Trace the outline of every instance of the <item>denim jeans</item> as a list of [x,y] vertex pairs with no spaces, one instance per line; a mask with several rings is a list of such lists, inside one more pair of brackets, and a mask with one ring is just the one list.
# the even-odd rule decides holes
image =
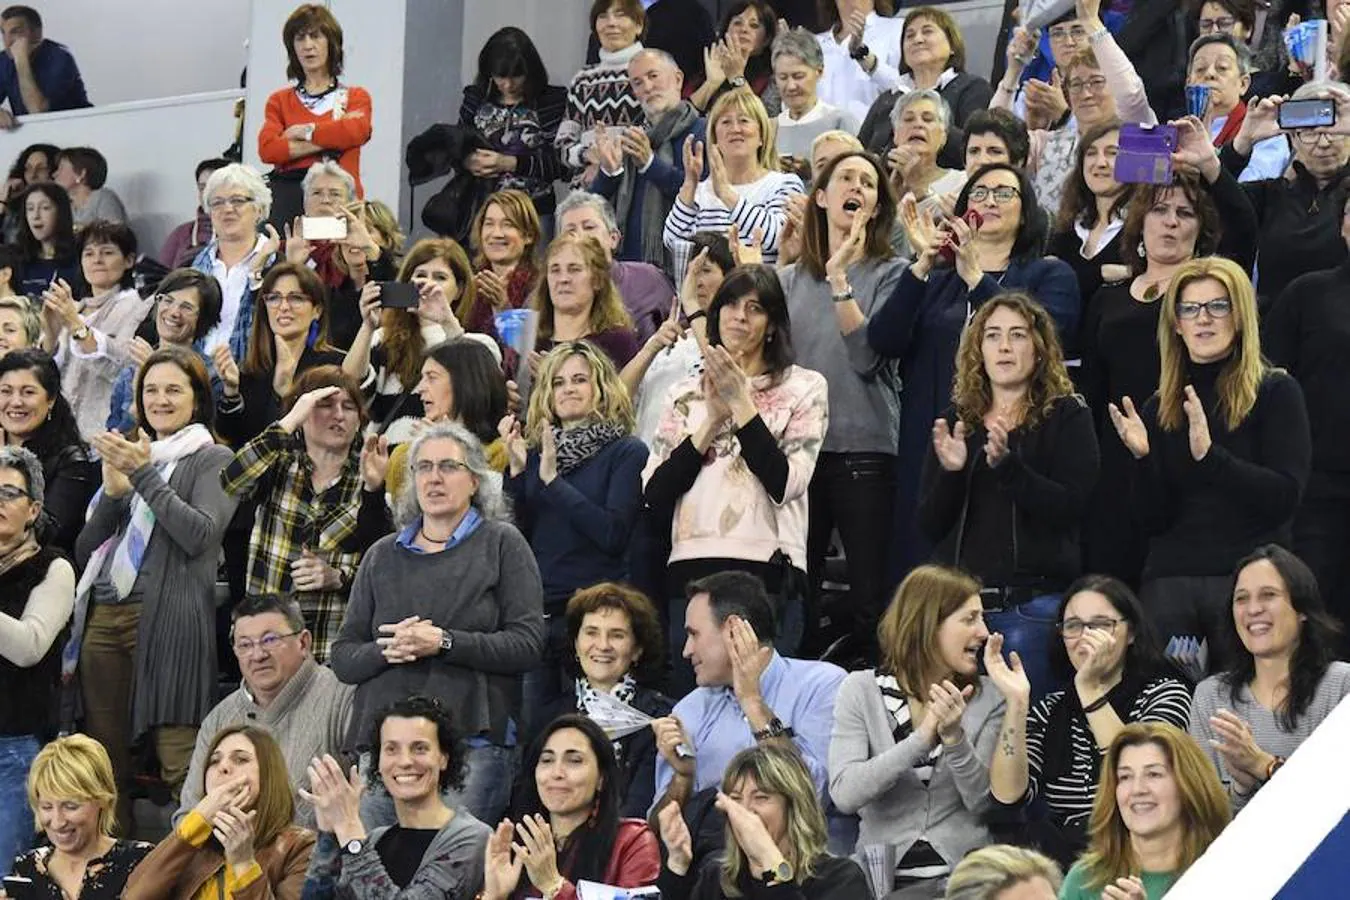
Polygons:
[[[493,828],[504,817],[511,797],[518,760],[518,748],[489,745],[467,748],[466,758],[467,770],[463,792],[457,793],[448,789],[441,793],[442,801],[450,808],[462,807],[477,819]],[[360,800],[360,818],[367,829],[397,824],[394,801],[377,777],[373,786],[368,786]],[[374,761],[372,753],[364,752],[360,755],[359,768],[362,778],[367,778]]]
[[35,736],[0,736],[0,876],[8,875],[16,857],[31,848],[34,831],[33,814],[29,807],[26,789],[26,779],[33,761],[41,746]]
[[1033,702],[1061,687],[1051,670],[1050,661],[1051,642],[1056,639],[1055,628],[1057,614],[1062,597],[1058,594],[1045,594],[1005,610],[985,612],[985,619],[988,631],[1001,633],[1004,638],[1004,654],[1017,651],[1031,685]]
[[536,667],[523,674],[522,681],[522,704],[520,716],[521,742],[527,746],[547,723],[543,719],[564,694],[572,690],[572,681],[563,671],[562,664],[566,654],[574,654],[574,649],[568,646],[566,618],[562,607],[545,613],[545,648]]

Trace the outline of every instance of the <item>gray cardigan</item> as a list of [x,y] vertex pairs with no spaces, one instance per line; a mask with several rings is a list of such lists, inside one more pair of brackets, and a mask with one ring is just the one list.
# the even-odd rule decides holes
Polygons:
[[932,749],[916,731],[898,745],[893,738],[894,718],[887,712],[872,669],[850,673],[842,683],[835,702],[835,724],[829,752],[830,797],[841,811],[860,815],[859,850],[870,845],[893,845],[898,859],[922,836],[953,866],[967,854],[992,840],[981,816],[991,805],[988,768],[1006,707],[1001,694],[987,677],[981,677],[979,692],[968,702],[963,721],[966,739],[954,747],[945,748],[935,764],[929,785],[925,787],[913,772],[914,763]]
[[245,684],[223,699],[203,720],[198,732],[188,774],[181,791],[180,806],[174,817],[175,824],[201,801],[208,750],[215,734],[225,727],[240,725],[259,725],[272,732],[284,756],[293,790],[297,792],[295,823],[312,830],[315,826],[314,806],[298,797],[299,788],[308,783],[307,770],[312,759],[328,754],[338,756],[345,742],[352,704],[353,688],[340,682],[332,671],[308,657],[267,707],[258,706]]
[[[846,336],[840,331],[828,282],[810,275],[799,263],[779,269],[790,315],[792,344],[797,364],[825,375],[828,385],[829,426],[821,450],[827,453],[863,452],[895,454],[898,440],[900,413],[899,363],[876,354],[867,340],[867,322]],[[867,321],[889,300],[907,266],[903,260],[865,260],[849,267],[847,275],[855,299]]]
[[[330,667],[344,683],[357,685],[347,748],[364,750],[376,713],[391,702],[417,693],[437,698],[454,708],[458,724],[468,737],[484,735],[497,744],[504,743],[509,720],[520,720],[521,675],[538,664],[545,646],[541,578],[529,544],[510,523],[488,520],[455,547],[426,555],[400,547],[397,534],[381,538],[365,553],[353,583],[344,622],[331,651]],[[427,619],[450,633],[452,649],[408,663],[394,665],[387,662],[377,641],[380,625],[395,623],[414,615]]]
[[[201,722],[214,705],[217,688],[214,587],[223,534],[237,503],[221,489],[219,472],[233,455],[226,446],[210,445],[183,459],[175,468],[167,484],[157,469],[147,463],[129,477],[135,493],[141,495],[156,516],[155,526],[129,600],[143,603],[136,638],[131,716],[133,741],[157,725],[194,725]],[[125,530],[133,494],[117,498],[102,497],[75,543],[77,561],[82,569],[96,549],[108,538]],[[100,673],[83,670],[82,678],[97,678]]]

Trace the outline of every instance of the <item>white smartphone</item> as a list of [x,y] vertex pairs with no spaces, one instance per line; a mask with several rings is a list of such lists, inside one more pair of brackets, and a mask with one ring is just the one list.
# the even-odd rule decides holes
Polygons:
[[306,240],[344,240],[347,236],[347,223],[345,219],[325,216],[315,217],[306,216],[301,218],[301,237]]

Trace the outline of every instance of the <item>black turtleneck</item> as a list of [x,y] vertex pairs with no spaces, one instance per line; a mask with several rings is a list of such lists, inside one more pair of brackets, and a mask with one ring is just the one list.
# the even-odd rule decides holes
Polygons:
[[1206,411],[1212,444],[1203,460],[1192,459],[1186,422],[1174,431],[1163,431],[1158,423],[1158,396],[1147,401],[1142,414],[1149,433],[1151,453],[1134,467],[1133,496],[1138,518],[1152,537],[1142,579],[1187,575],[1230,575],[1237,560],[1258,546],[1268,542],[1290,544],[1290,524],[1309,474],[1311,455],[1309,424],[1301,389],[1291,376],[1281,371],[1269,371],[1261,382],[1254,407],[1237,428],[1229,431],[1218,408],[1216,382],[1226,361],[1189,365],[1192,383]]

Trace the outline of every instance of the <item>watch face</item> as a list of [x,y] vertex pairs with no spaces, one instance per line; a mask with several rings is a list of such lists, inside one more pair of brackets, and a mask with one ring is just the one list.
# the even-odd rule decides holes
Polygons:
[[363,842],[359,839],[354,839],[346,844],[344,848],[347,853],[354,855],[358,854],[362,850]]

